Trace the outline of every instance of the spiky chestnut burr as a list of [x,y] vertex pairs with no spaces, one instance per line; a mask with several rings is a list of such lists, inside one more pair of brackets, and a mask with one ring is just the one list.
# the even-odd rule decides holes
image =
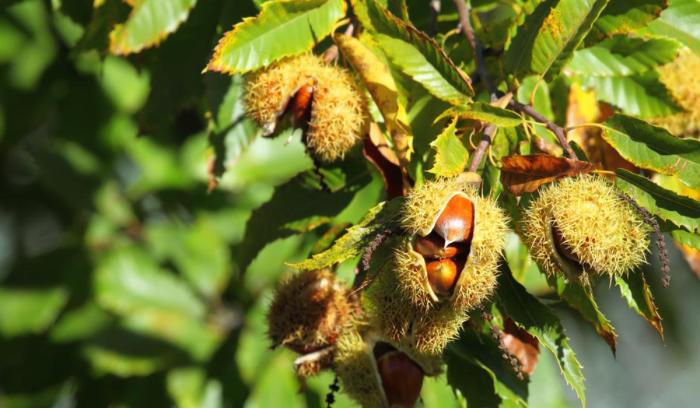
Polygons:
[[439,358],[422,356],[409,348],[405,348],[382,337],[365,327],[353,330],[347,330],[341,335],[336,346],[334,361],[334,369],[342,385],[341,389],[365,408],[412,407],[418,399],[424,376],[439,375],[441,362]]
[[588,283],[590,278],[606,275],[611,278],[631,271],[645,262],[645,254],[649,244],[650,229],[633,208],[616,194],[614,185],[594,174],[570,178],[565,178],[544,188],[524,212],[521,228],[532,257],[547,275],[563,274],[569,278]]
[[332,272],[326,269],[301,272],[286,279],[278,287],[273,298],[267,317],[268,325],[268,334],[274,346],[285,346],[298,353],[305,354],[313,352],[333,344],[345,326],[349,324],[352,307],[348,301],[346,288],[338,282]]
[[674,100],[685,111],[672,115],[651,119],[652,123],[664,127],[670,132],[679,137],[700,137],[700,85],[697,80],[690,79],[700,77],[700,57],[691,51],[687,50],[680,53],[675,60],[659,68],[660,80],[670,92]]
[[464,311],[476,307],[493,291],[496,282],[498,261],[504,246],[507,227],[505,215],[490,198],[481,197],[475,190],[468,188],[454,180],[442,179],[425,183],[409,193],[402,211],[402,225],[413,237],[399,245],[395,252],[397,287],[412,305],[422,310],[428,310],[441,302],[448,302],[455,310]]
[[326,62],[318,56],[306,54],[298,56],[286,58],[248,76],[245,89],[245,98],[248,116],[265,129],[265,134],[272,134],[276,129],[277,123],[284,114],[291,113],[293,125],[303,129],[305,134],[304,140],[311,154],[325,162],[330,162],[341,158],[365,135],[368,125],[367,101],[348,71]]

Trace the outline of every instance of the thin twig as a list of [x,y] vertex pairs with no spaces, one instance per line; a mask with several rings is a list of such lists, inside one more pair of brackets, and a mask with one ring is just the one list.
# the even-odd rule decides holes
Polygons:
[[497,94],[497,90],[488,73],[484,59],[482,46],[476,37],[469,17],[470,11],[464,0],[453,0],[458,12],[460,25],[461,29],[474,51],[474,55],[478,74],[481,80],[484,84],[490,95],[490,98],[492,102],[498,98]]
[[578,158],[569,144],[567,138],[565,129],[548,120],[548,119],[534,109],[532,106],[520,103],[515,100],[511,100],[510,106],[517,111],[526,114],[538,122],[545,125],[550,130],[554,133],[558,141],[564,150],[567,156],[574,159]]
[[468,171],[471,172],[476,172],[482,159],[492,140],[493,135],[496,130],[496,126],[490,123],[485,129],[482,134],[482,136],[475,150],[472,155],[472,159],[470,163]]

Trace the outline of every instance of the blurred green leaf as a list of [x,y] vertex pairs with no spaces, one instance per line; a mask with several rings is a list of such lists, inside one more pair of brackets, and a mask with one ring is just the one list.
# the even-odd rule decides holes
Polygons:
[[360,255],[362,251],[377,233],[381,233],[383,229],[392,228],[402,203],[401,199],[396,199],[386,203],[381,203],[369,210],[362,220],[348,229],[343,235],[336,240],[330,248],[320,253],[313,255],[311,258],[299,263],[288,265],[297,270],[310,270],[330,267],[346,260]]
[[114,54],[123,55],[140,52],[144,49],[156,45],[162,41],[188,18],[190,11],[196,4],[198,0],[172,0],[167,3],[168,7],[163,7],[164,3],[158,0],[139,0],[131,3],[133,8],[129,17],[123,25],[117,25],[110,34],[110,52]]
[[696,54],[700,54],[700,3],[696,0],[668,0],[669,6],[662,12],[660,17],[652,21],[648,27],[649,31],[654,34],[666,36],[677,39],[694,51]]
[[215,380],[207,379],[206,374],[202,369],[194,367],[190,367],[171,370],[168,374],[166,382],[168,390],[178,408],[219,408],[223,407],[222,390],[221,384]]
[[161,270],[157,263],[143,249],[135,247],[126,247],[114,251],[101,261],[96,272],[95,291],[100,305],[119,314],[127,316],[138,311],[151,308],[175,312],[195,318],[201,318],[205,312],[204,306],[183,282],[175,276]]
[[[246,226],[246,233],[244,241],[236,248],[237,260],[243,271],[267,243],[291,235],[311,231],[319,226],[327,223],[339,212],[348,205],[357,189],[358,185],[349,185],[345,188],[332,193],[324,191],[309,184],[306,176],[299,176],[277,188],[272,198],[262,206],[254,211]],[[367,180],[359,179],[354,182],[362,182]]]
[[700,250],[700,235],[691,233],[685,230],[678,229],[671,232],[671,236],[673,237],[674,241],[682,245],[686,245],[692,248]]
[[54,321],[68,300],[69,293],[64,288],[42,289],[0,287],[0,333],[10,337],[40,333],[46,330]]
[[101,83],[103,88],[117,107],[122,110],[129,113],[135,112],[141,108],[145,102],[149,91],[149,78],[147,73],[139,73],[127,60],[116,57],[109,56],[103,61]]
[[113,319],[103,310],[99,308],[96,304],[90,302],[80,307],[66,312],[57,322],[52,329],[50,333],[51,339],[57,342],[67,342],[81,340],[90,337],[106,327]]

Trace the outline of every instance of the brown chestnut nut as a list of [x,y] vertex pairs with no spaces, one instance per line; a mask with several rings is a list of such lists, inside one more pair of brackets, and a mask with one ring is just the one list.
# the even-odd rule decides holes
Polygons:
[[580,259],[572,250],[570,246],[566,243],[562,233],[555,222],[553,222],[551,227],[552,239],[557,251],[560,255],[573,262],[580,265]]
[[444,246],[446,247],[454,242],[459,242],[468,240],[472,234],[474,214],[474,207],[472,202],[468,199],[460,195],[455,195],[449,201],[439,216],[433,230],[445,240]]
[[429,283],[434,293],[440,297],[446,297],[450,296],[456,282],[458,273],[457,265],[452,259],[442,259],[427,263],[426,267]]
[[414,241],[414,250],[420,254],[425,258],[433,259],[450,258],[454,257],[459,253],[463,252],[463,248],[459,247],[455,245],[447,246],[444,245],[444,241],[440,236],[435,233],[432,233],[425,237],[417,237]]
[[312,83],[303,85],[299,88],[292,98],[289,103],[288,109],[292,116],[292,122],[294,127],[300,128],[305,127],[311,115],[312,100],[314,91],[314,87]]
[[377,362],[377,367],[381,380],[384,392],[391,407],[395,407],[410,408],[414,406],[420,395],[424,374],[422,369],[404,353],[397,351],[390,351],[379,358]]

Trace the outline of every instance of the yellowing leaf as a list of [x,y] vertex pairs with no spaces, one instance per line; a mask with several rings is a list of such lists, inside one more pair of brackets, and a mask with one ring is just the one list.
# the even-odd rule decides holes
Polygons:
[[284,57],[301,53],[309,50],[332,31],[338,21],[346,14],[346,3],[342,0],[277,0],[264,3],[258,17],[244,19],[220,40],[206,69],[231,74],[239,72],[244,73],[265,66]]
[[119,55],[125,55],[139,52],[146,48],[156,45],[177,29],[188,17],[191,10],[196,4],[197,0],[171,0],[167,1],[157,0],[143,0],[130,2],[133,8],[129,17],[124,24],[117,25],[110,34],[110,52]]
[[440,177],[452,177],[461,173],[466,167],[469,155],[467,150],[456,134],[456,130],[457,118],[454,118],[441,134],[430,144],[436,152],[434,166],[428,171]]
[[345,57],[359,74],[384,118],[387,127],[390,133],[400,162],[404,165],[409,161],[412,150],[412,141],[413,137],[407,124],[407,118],[405,109],[399,102],[396,85],[387,66],[366,46],[359,40],[350,36],[339,34],[334,36],[334,40]]

